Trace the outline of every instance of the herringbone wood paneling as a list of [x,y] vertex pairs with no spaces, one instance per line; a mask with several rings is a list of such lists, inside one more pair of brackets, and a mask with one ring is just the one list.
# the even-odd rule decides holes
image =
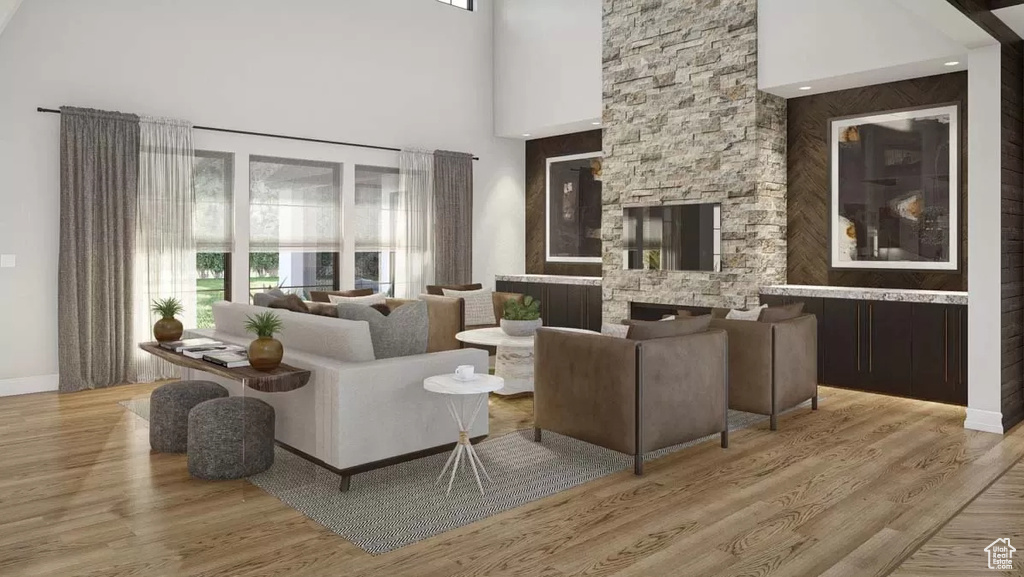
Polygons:
[[[954,73],[791,99],[788,103],[788,283],[799,284],[945,290],[967,290],[966,252],[967,144],[967,72]],[[832,271],[829,266],[830,175],[829,168],[828,124],[830,118],[861,114],[868,114],[910,107],[942,104],[960,102],[961,156],[960,209],[961,235],[961,271],[952,273],[910,273],[895,271]]]
[[584,132],[531,140],[526,142],[526,272],[532,274],[546,274],[588,276],[602,276],[602,267],[601,263],[546,263],[546,162],[548,158],[598,151],[602,151],[602,130],[592,130]]

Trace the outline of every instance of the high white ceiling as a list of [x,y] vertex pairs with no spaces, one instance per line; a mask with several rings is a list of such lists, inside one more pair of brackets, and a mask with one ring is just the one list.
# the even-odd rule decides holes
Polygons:
[[759,89],[788,98],[944,73],[967,69],[967,51],[997,42],[945,0],[758,0]]
[[996,15],[1019,36],[1024,37],[1024,4],[995,10],[992,13]]

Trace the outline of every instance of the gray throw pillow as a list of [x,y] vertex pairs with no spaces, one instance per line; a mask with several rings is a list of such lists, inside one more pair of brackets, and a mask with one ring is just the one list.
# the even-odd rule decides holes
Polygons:
[[270,303],[280,298],[287,296],[285,292],[279,289],[273,289],[253,294],[253,303],[255,306],[268,307]]
[[338,317],[342,319],[364,321],[368,322],[375,358],[382,359],[427,353],[429,333],[429,319],[426,301],[415,301],[401,305],[393,310],[386,316],[369,306],[351,303],[337,303]]

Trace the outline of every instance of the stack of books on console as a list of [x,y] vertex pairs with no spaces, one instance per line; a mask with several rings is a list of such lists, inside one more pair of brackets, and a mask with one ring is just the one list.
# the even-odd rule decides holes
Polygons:
[[233,368],[249,366],[246,347],[224,343],[213,339],[205,338],[193,338],[176,341],[160,343],[161,348],[182,354],[190,358],[199,359],[228,368]]

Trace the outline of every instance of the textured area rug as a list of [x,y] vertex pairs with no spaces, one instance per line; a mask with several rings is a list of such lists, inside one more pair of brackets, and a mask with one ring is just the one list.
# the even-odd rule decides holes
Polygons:
[[[484,481],[485,494],[481,495],[470,470],[459,469],[450,495],[446,495],[447,476],[442,484],[435,481],[449,456],[447,452],[356,475],[348,492],[339,492],[340,476],[279,447],[275,449],[275,462],[271,469],[248,480],[327,528],[372,554],[381,554],[631,467],[632,457],[564,436],[545,431],[542,443],[534,443],[532,429],[518,431],[480,442],[475,448],[494,482]],[[730,410],[730,430],[742,429],[768,419],[764,416]],[[651,453],[644,457],[648,461],[702,442],[718,442],[718,434]],[[149,398],[139,398],[119,403],[148,422]]]

